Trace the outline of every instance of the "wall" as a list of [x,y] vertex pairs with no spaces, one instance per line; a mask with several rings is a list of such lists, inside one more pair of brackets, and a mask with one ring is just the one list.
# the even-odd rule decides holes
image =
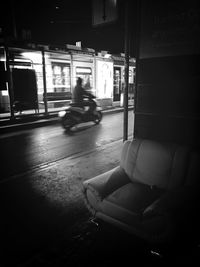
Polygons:
[[176,1],[171,1],[161,2],[155,0],[150,3],[143,0],[140,9],[141,13],[139,30],[140,38],[137,61],[136,76],[136,92],[135,117],[134,137],[147,138],[161,140],[172,141],[185,144],[200,145],[199,136],[200,108],[199,98],[200,82],[200,70],[199,66],[200,54],[199,48],[200,40],[199,36],[200,30],[199,22],[200,18],[199,10],[195,9],[196,1],[192,1],[186,6],[184,2]]

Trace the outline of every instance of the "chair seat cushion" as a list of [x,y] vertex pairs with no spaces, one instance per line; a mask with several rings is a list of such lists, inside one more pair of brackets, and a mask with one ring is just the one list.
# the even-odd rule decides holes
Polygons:
[[110,216],[116,219],[121,220],[126,223],[131,224],[135,223],[139,223],[142,217],[142,212],[158,198],[160,197],[163,192],[163,190],[155,187],[151,187],[147,185],[135,182],[136,183],[130,182],[115,191],[107,197],[101,202],[101,211]]

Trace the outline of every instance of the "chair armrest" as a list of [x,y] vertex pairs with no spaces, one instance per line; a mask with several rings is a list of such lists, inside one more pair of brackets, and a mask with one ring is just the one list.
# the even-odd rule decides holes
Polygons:
[[123,169],[124,168],[118,167],[115,168],[109,171],[95,177],[83,182],[84,191],[88,189],[92,191],[99,200],[101,200],[107,196],[120,187],[124,185],[129,182],[130,182],[130,179],[129,178]]

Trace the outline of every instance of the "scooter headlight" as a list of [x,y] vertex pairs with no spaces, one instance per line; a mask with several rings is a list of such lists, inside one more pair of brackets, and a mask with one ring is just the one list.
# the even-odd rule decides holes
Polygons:
[[59,111],[58,116],[61,118],[65,116],[66,112],[67,111]]

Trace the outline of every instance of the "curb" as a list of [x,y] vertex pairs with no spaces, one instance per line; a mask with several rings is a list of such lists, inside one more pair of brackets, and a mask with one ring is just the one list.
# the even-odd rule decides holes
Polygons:
[[[23,122],[24,121],[17,123],[13,124],[9,124],[9,123],[6,125],[0,126],[0,134],[7,133],[15,131],[24,130],[39,127],[43,125],[50,125],[54,123],[59,123],[59,118],[56,113],[56,115],[52,115],[52,117],[50,118],[45,118],[33,121]],[[122,112],[123,110],[123,108],[117,108],[113,109],[102,110],[103,115],[113,114],[115,113]],[[129,109],[127,110],[133,110],[133,107],[131,106],[127,108]]]

